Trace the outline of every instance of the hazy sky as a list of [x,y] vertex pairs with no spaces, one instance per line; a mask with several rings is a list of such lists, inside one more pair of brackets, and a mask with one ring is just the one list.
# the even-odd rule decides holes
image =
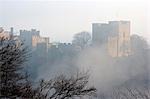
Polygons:
[[148,22],[150,22],[149,18],[150,16],[148,12],[149,10],[148,5],[150,6],[148,3],[149,0],[0,0],[0,27],[4,27],[4,29],[9,29],[11,26],[14,27],[16,32],[18,32],[20,28],[21,29],[28,29],[35,28],[41,31],[41,35],[50,37],[51,41],[54,41],[69,42],[72,40],[72,36],[76,33],[83,31],[87,31],[91,32],[92,28],[91,27],[92,23],[97,22],[104,22],[116,20],[127,20],[131,21],[131,33],[138,34],[143,36],[150,40],[150,33],[148,33],[149,29],[148,30],[149,25]]

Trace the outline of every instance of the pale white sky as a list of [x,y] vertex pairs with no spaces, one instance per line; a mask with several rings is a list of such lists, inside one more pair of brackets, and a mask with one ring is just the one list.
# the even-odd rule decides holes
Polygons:
[[28,29],[35,28],[41,31],[41,35],[50,37],[51,41],[69,42],[72,40],[72,36],[76,33],[83,31],[87,31],[91,32],[92,28],[91,27],[92,23],[97,22],[104,22],[116,20],[127,20],[131,21],[131,33],[133,34],[137,34],[143,36],[149,40],[150,40],[149,26],[150,18],[149,8],[150,4],[149,4],[148,0],[0,0],[0,27],[4,27],[4,29],[9,29],[10,27],[14,27],[16,32],[20,30],[18,29]]

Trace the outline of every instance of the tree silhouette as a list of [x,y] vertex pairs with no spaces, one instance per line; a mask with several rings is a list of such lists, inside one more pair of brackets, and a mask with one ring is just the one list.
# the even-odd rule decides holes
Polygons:
[[87,96],[95,96],[96,94],[96,88],[94,87],[88,87],[88,81],[89,75],[86,73],[76,73],[78,74],[70,77],[68,77],[64,75],[57,76],[57,77],[48,81],[41,80],[39,87],[37,88],[37,92],[34,98],[39,99],[65,99],[78,97]]
[[[29,83],[28,78],[28,74],[23,72],[24,67],[24,63],[27,59],[28,55],[28,52],[26,47],[24,47],[23,43],[17,39],[15,39],[12,37],[7,38],[5,37],[1,37],[0,40],[0,98],[10,98],[12,99],[18,97],[26,97],[27,92],[32,91],[31,88],[31,83]],[[29,93],[28,98],[30,95]]]
[[79,33],[78,33],[74,35],[72,43],[75,45],[79,46],[82,50],[83,49],[90,45],[91,41],[91,36],[89,32],[84,31]]

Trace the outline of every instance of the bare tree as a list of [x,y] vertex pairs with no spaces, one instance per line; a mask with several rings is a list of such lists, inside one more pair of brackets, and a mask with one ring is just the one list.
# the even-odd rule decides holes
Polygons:
[[39,99],[65,99],[77,97],[88,96],[95,96],[96,94],[96,88],[94,87],[88,87],[88,81],[89,75],[86,73],[77,73],[77,75],[69,77],[65,76],[66,75],[61,75],[55,78],[48,81],[41,80],[40,85],[37,89],[37,92],[34,98]]
[[[27,81],[28,77],[26,73],[23,73],[24,66],[23,65],[26,60],[27,60],[28,54],[27,48],[23,46],[23,43],[18,40],[17,40],[12,37],[7,38],[3,37],[1,37],[0,40],[0,98],[9,98],[13,99],[13,98],[26,96],[28,95],[26,95],[29,90],[31,91],[31,84]],[[29,94],[28,97],[30,96]]]
[[73,44],[78,46],[82,49],[90,45],[91,41],[91,36],[89,32],[84,31],[76,34],[75,34],[72,42]]
[[146,48],[147,50],[149,46],[147,41],[141,36],[136,35],[132,35],[131,38],[131,49],[134,53],[139,54],[140,54],[140,53],[145,51]]

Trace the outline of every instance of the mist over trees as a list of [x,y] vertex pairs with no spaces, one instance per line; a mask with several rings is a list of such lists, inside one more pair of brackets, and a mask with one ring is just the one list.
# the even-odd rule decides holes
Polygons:
[[[91,35],[87,32],[76,33],[73,39],[72,43],[60,43],[52,44],[45,54],[44,51],[40,51],[43,49],[37,49],[33,51],[31,57],[27,57],[29,56],[28,50],[21,41],[13,38],[0,38],[0,66],[1,70],[0,71],[1,81],[0,85],[1,97],[9,98],[20,97],[30,99],[63,99],[79,97],[85,97],[87,96],[92,97],[96,95],[98,99],[120,99],[122,96],[125,99],[137,99],[137,97],[142,97],[139,99],[149,99],[149,61],[150,53],[149,46],[147,42],[143,37],[136,35],[131,35],[131,55],[122,57],[113,58],[107,54],[103,47],[98,48],[94,48],[91,43]],[[75,75],[76,70],[82,70],[90,69],[91,71],[90,76],[86,73]],[[31,66],[26,67],[25,61],[30,60],[26,62]],[[39,76],[44,79],[39,82]],[[29,70],[28,74],[25,69]],[[37,82],[32,82],[33,79]],[[94,85],[94,88],[89,86]],[[90,66],[92,68],[87,68]],[[29,73],[31,77],[30,79]]]
[[[47,55],[40,55],[40,52],[36,51],[38,50],[33,51],[31,59],[33,59],[29,62],[33,65],[30,67],[34,69],[31,70],[31,74],[32,72],[34,76],[34,79],[40,77],[40,73],[45,72],[49,72],[47,73],[52,72],[50,73],[56,72],[56,69],[58,73],[60,69],[61,70],[65,70],[62,72],[66,72],[67,68],[69,72],[70,71],[73,71],[77,69],[74,62],[75,62],[76,56],[77,56],[79,52],[80,51],[76,50],[76,47],[70,44],[66,43],[58,43],[55,45],[51,45],[51,46],[48,50]],[[47,71],[44,70],[49,70]],[[36,71],[35,69],[36,67]],[[45,74],[44,76],[46,76]]]
[[0,40],[0,56],[1,54],[0,61],[0,98],[5,99],[17,99],[15,98],[24,99],[66,99],[76,97],[88,96],[92,96],[96,95],[96,88],[94,87],[89,87],[88,85],[88,81],[89,75],[86,73],[77,73],[77,75],[75,77],[74,75],[69,77],[69,76],[70,75],[66,76],[63,74],[53,79],[48,80],[50,81],[45,80],[41,80],[41,82],[32,82],[29,75],[28,76],[28,72],[26,72],[24,63],[27,61],[28,55],[29,54],[28,50],[23,44],[20,40],[14,39],[13,37],[7,38],[1,37]]
[[[103,70],[103,67],[107,70],[108,65],[112,65],[112,69],[111,71],[115,73],[115,72],[113,69],[114,66],[119,67],[117,68],[118,72],[124,72],[121,74],[128,77],[128,78],[136,76],[138,74],[146,73],[145,70],[148,72],[148,67],[149,61],[148,63],[149,57],[149,45],[148,45],[146,40],[142,37],[137,35],[132,35],[131,38],[131,44],[130,42],[131,50],[131,55],[123,57],[116,58],[112,58],[107,54],[107,50],[106,49],[102,47],[98,48],[93,48],[93,47],[90,40],[91,38],[92,37],[86,35],[91,35],[87,32],[81,32],[76,34],[75,35],[72,42],[73,43],[58,43],[51,45],[50,50],[49,48],[48,53],[45,58],[42,58],[38,51],[33,52],[34,62],[34,63],[38,65],[35,65],[36,69],[38,69],[37,71],[33,69],[37,74],[37,76],[44,72],[45,74],[47,74],[42,76],[44,77],[48,75],[51,75],[50,71],[55,72],[53,73],[61,71],[66,72],[70,71],[73,72],[77,70],[75,69],[89,69],[87,65],[90,65],[92,70],[92,68],[97,68],[97,70],[101,69],[96,67],[101,67]],[[87,64],[84,64],[84,61],[87,61]],[[83,48],[82,50],[83,46],[87,46],[84,49]],[[94,61],[97,63],[95,63],[93,64],[92,61]],[[77,64],[81,64],[82,65],[81,67]],[[47,61],[41,59],[45,59],[46,57]],[[90,62],[92,63],[88,64],[88,61]],[[84,38],[88,38],[86,39],[84,41]],[[82,59],[83,56],[87,56],[83,58]],[[96,55],[93,53],[97,53]],[[100,73],[102,76],[103,74],[102,72],[102,74]],[[80,62],[77,61],[80,60]],[[97,56],[99,57],[95,57],[96,56]],[[40,61],[35,61],[38,60]],[[98,62],[95,61],[100,61]],[[107,62],[106,64],[104,63]],[[34,66],[34,64],[32,65],[33,66]]]
[[72,42],[73,43],[56,43],[52,44],[50,48],[49,48],[47,53],[45,54],[42,53],[42,51],[40,51],[37,49],[32,52],[32,57],[30,58],[31,70],[30,70],[32,74],[33,78],[38,78],[40,73],[44,71],[41,70],[51,70],[49,71],[54,72],[59,68],[65,72],[69,71],[74,72],[78,69],[76,65],[76,61],[81,51],[91,46],[91,34],[89,32],[83,31],[84,32],[80,32],[74,35]]

